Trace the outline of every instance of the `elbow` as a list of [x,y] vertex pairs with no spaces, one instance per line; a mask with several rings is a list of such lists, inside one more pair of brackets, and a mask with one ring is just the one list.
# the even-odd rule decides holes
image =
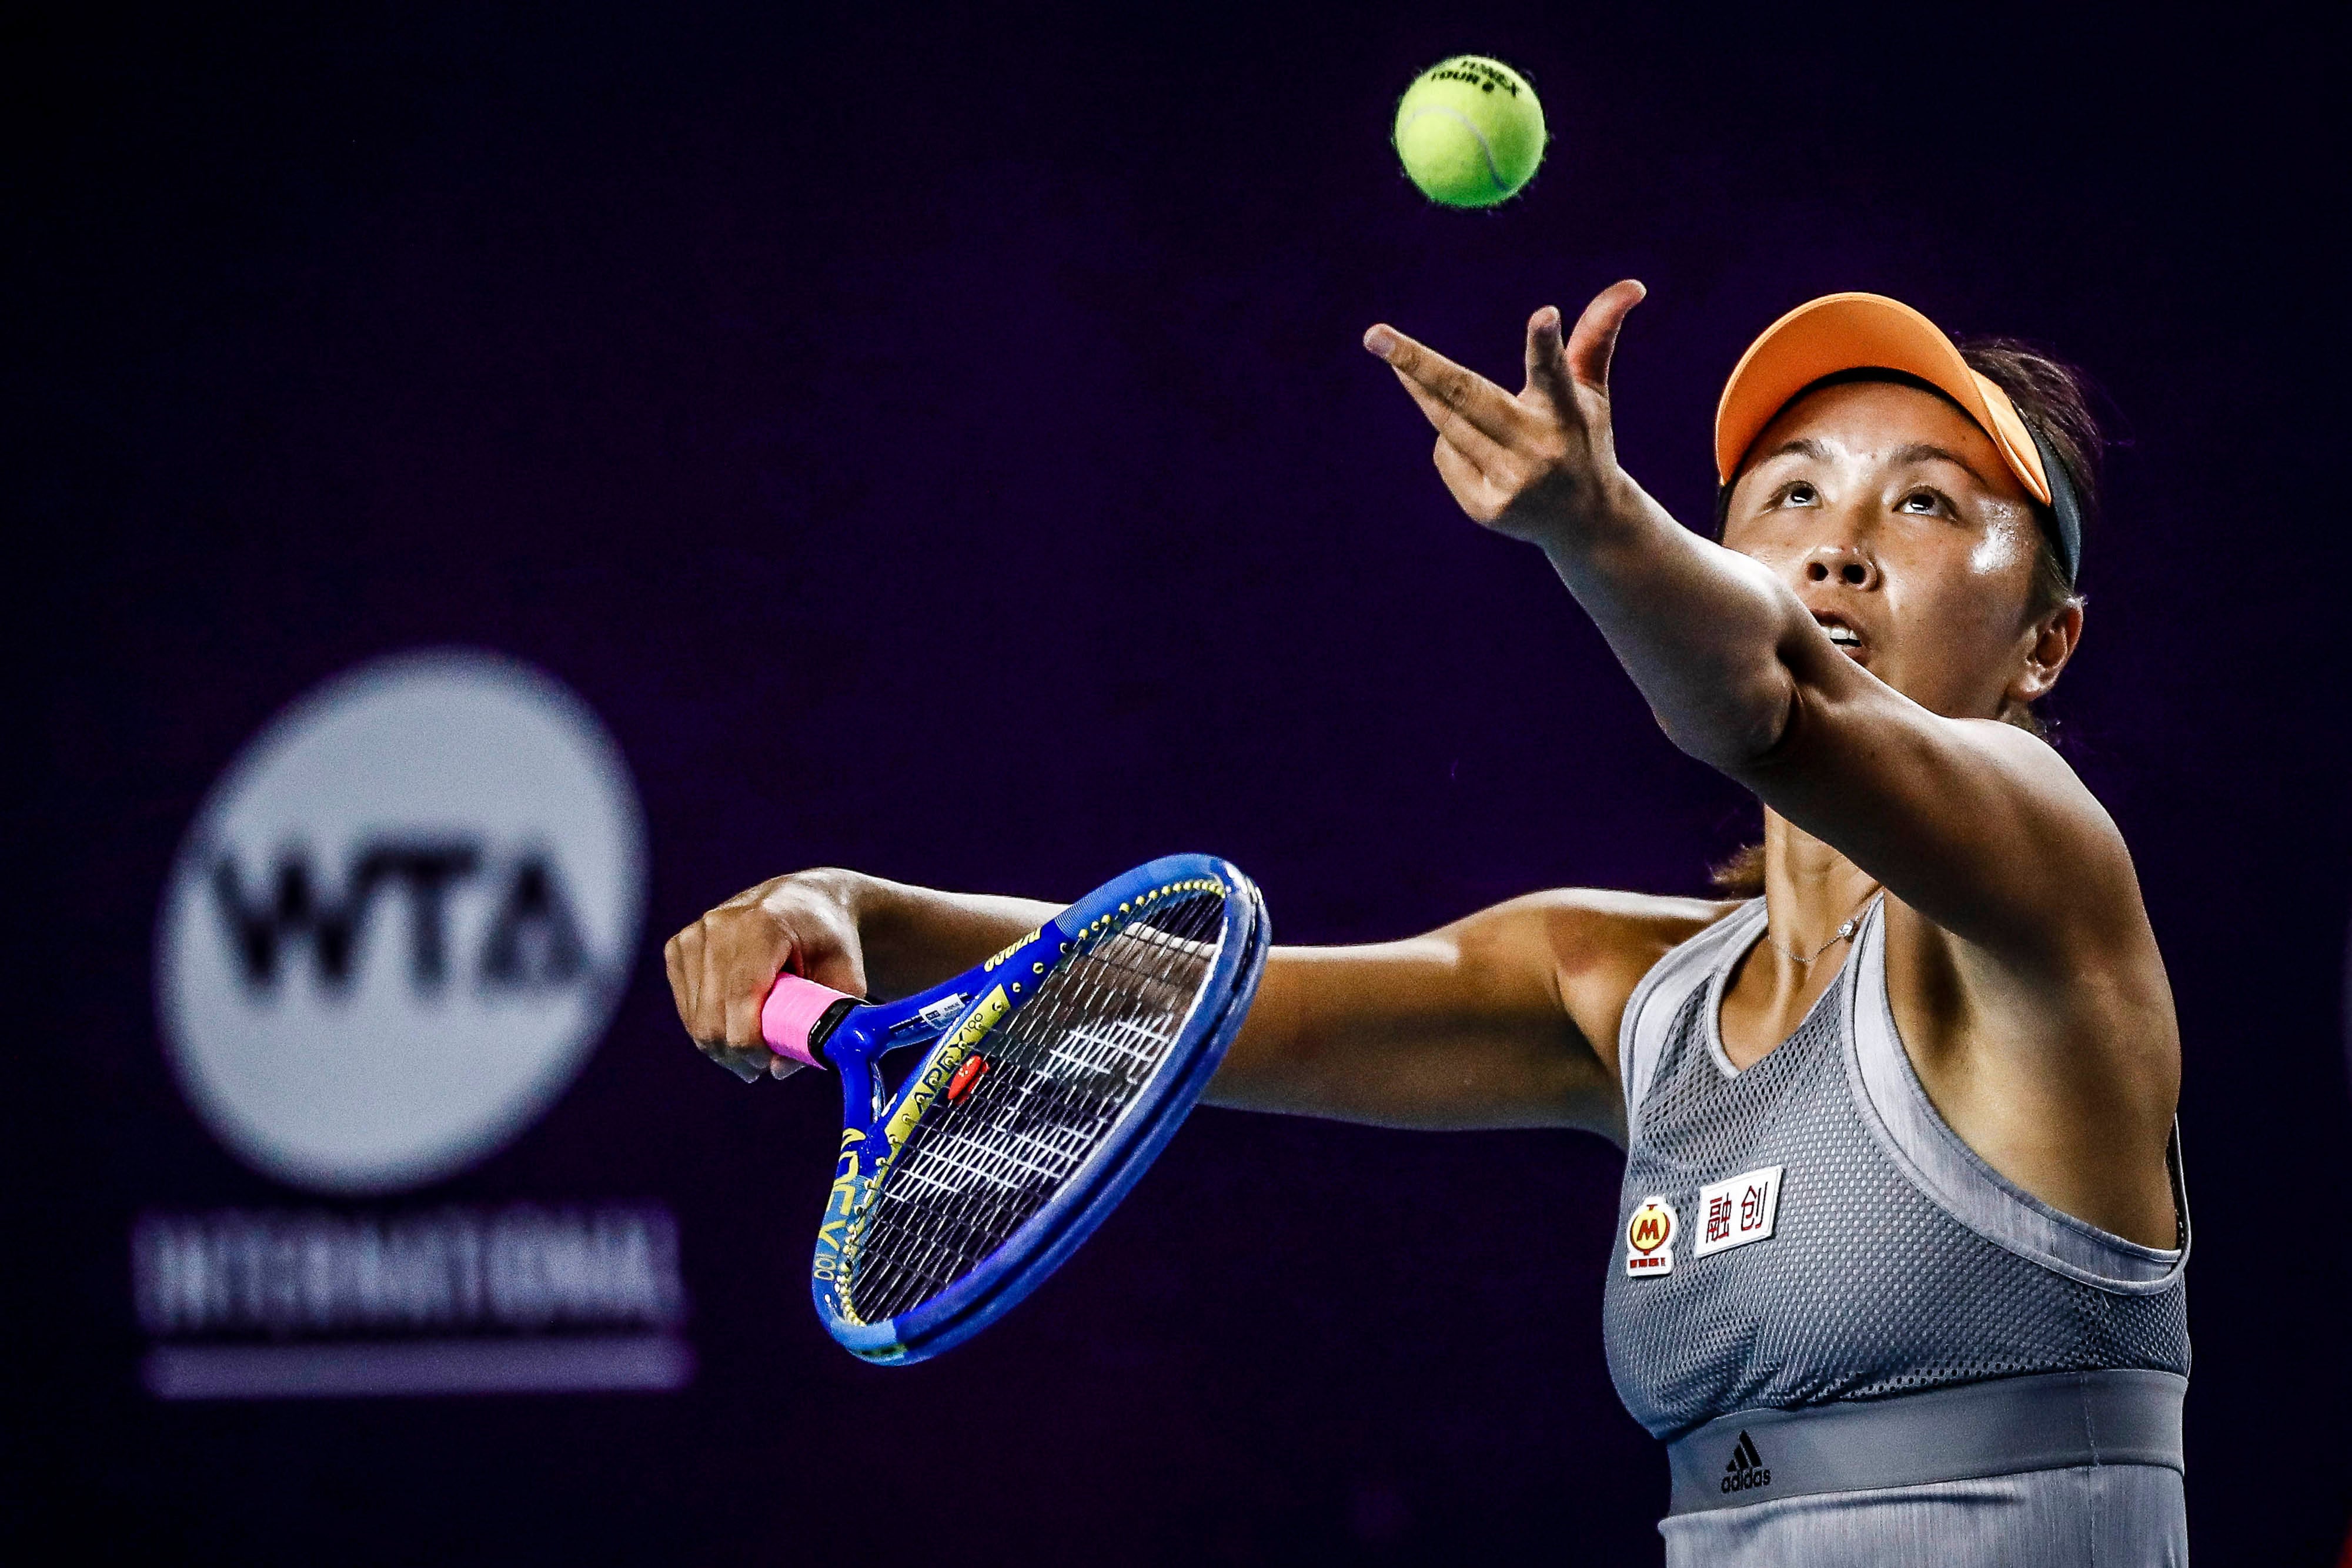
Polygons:
[[1777,664],[1747,682],[1726,682],[1708,694],[1709,699],[1680,714],[1655,709],[1656,719],[1668,738],[1683,752],[1717,770],[1735,774],[1765,762],[1780,747],[1791,727],[1798,698],[1797,685],[1787,668]]

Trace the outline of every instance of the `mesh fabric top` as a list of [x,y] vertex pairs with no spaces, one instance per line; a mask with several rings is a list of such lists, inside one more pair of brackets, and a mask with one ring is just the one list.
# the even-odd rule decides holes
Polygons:
[[[1796,1033],[1748,1069],[1727,1078],[1709,1051],[1708,986],[1681,1002],[1635,1122],[1604,1302],[1605,1341],[1613,1380],[1631,1414],[1664,1440],[1717,1416],[1755,1407],[1788,1409],[2026,1374],[2129,1366],[2188,1373],[2189,1345],[2181,1275],[2156,1292],[2110,1291],[2045,1268],[1979,1235],[1919,1191],[1877,1142],[1851,1091],[1848,986],[1833,983]],[[1773,1237],[1697,1260],[1687,1255],[1700,1186],[1776,1164],[1785,1167]],[[1654,1193],[1675,1205],[1684,1227],[1670,1274],[1626,1278],[1623,1231],[1638,1204]]]

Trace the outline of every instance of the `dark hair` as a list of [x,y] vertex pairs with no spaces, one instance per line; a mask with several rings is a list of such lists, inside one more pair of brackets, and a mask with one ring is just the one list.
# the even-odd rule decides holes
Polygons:
[[[2010,338],[1986,337],[1963,340],[1958,346],[1969,367],[2003,389],[2030,430],[2042,439],[2063,468],[2078,499],[2086,533],[2095,518],[2098,507],[2098,463],[2105,441],[2089,402],[2086,379],[2080,371]],[[2078,597],[2076,583],[2070,581],[2057,548],[2055,521],[2047,507],[2036,502],[2033,508],[2041,539],[2024,608],[2024,620],[2037,621]],[[1763,891],[1765,855],[1761,841],[1749,843],[1710,869],[1710,883],[1727,895],[1753,896]],[[1912,377],[1865,370],[1823,378],[1798,393],[1799,398],[1822,386],[1853,380],[1885,379],[1926,386]],[[2002,716],[2046,740],[2051,733],[2042,716],[2029,706]],[[1727,524],[1731,485],[1718,488],[1716,508],[1717,538]]]
[[[2098,459],[2104,445],[2103,434],[2089,404],[2085,377],[2080,371],[2009,338],[1990,337],[1967,340],[1958,345],[1966,363],[2008,393],[2020,416],[2056,458],[2077,497],[2086,533],[2098,512]],[[2026,619],[2037,620],[2075,597],[2076,585],[2069,581],[2054,544],[2055,526],[2048,508],[2036,502],[2034,511],[2042,540],[2026,607]]]

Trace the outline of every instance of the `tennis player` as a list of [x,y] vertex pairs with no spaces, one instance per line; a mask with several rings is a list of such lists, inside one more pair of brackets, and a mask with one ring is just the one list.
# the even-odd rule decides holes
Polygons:
[[[1570,890],[1519,897],[1425,936],[1374,947],[1277,949],[1251,1017],[1209,1092],[1215,1103],[1406,1127],[1585,1127],[1627,1150],[1604,1303],[1607,1359],[1624,1404],[1668,1448],[1674,1500],[1662,1529],[1673,1564],[2142,1564],[2186,1560],[2180,1413],[2189,1360],[2182,1281],[2189,1233],[2174,1128],[2179,1052],[2173,1002],[2128,853],[2113,821],[2039,731],[2032,706],[2059,681],[2084,626],[2075,586],[2097,434],[2070,372],[2011,344],[1961,349],[1916,310],[1875,295],[1832,295],[1784,316],[1738,362],[1717,413],[1717,543],[1678,525],[1615,462],[1607,377],[1620,327],[1644,290],[1627,281],[1600,294],[1565,340],[1556,310],[1533,316],[1516,396],[1384,325],[1364,338],[1435,427],[1438,474],[1474,520],[1540,547],[1680,747],[1752,789],[1765,809],[1762,846],[1731,868],[1738,902]],[[970,967],[1056,908],[814,870],[764,883],[708,914],[668,944],[668,972],[689,1034],[744,1077],[793,1071],[761,1047],[760,1000],[781,968],[856,993],[904,994]]]

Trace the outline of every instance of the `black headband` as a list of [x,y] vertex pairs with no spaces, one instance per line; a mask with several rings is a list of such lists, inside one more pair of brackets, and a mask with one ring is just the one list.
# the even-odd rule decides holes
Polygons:
[[2040,455],[2051,497],[2048,508],[2054,544],[2066,581],[2071,586],[2077,580],[2082,548],[2083,523],[2079,501],[2066,471],[2050,443],[2021,418]]

